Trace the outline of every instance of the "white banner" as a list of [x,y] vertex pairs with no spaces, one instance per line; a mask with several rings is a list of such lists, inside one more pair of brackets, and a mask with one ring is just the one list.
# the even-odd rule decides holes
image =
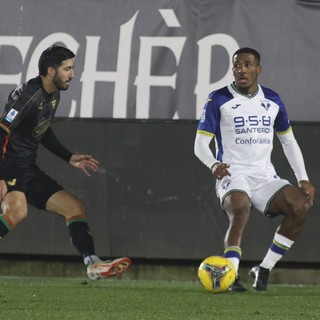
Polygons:
[[320,61],[316,58],[320,48],[319,34],[320,26],[320,7],[314,4],[304,5],[294,0],[150,0],[110,0],[106,1],[64,0],[47,1],[39,0],[0,0],[1,11],[0,28],[0,103],[2,107],[10,91],[16,86],[38,74],[37,65],[39,56],[43,50],[54,43],[62,43],[76,53],[76,76],[69,90],[62,94],[62,101],[56,115],[63,117],[140,119],[197,119],[208,94],[213,90],[230,83],[233,79],[231,71],[231,58],[234,51],[240,47],[247,46],[253,47],[261,53],[263,70],[260,83],[280,93],[287,106],[291,121],[315,121],[320,119],[318,80],[317,74],[320,69]]

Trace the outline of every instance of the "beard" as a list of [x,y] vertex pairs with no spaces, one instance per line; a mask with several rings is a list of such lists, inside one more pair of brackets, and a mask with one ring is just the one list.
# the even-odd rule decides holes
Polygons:
[[54,83],[58,90],[63,91],[68,89],[69,88],[69,84],[70,80],[68,82],[62,81],[60,77],[56,76],[53,79],[53,83]]

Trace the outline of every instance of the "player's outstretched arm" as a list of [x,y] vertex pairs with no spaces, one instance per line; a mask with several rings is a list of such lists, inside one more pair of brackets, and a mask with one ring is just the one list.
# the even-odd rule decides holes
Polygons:
[[88,171],[92,171],[94,172],[98,171],[99,167],[99,162],[90,155],[85,155],[73,154],[68,162],[74,167],[82,170],[87,176],[91,176],[90,172]]

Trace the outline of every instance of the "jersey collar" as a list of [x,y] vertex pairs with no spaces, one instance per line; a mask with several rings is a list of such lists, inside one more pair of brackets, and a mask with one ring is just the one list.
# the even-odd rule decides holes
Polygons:
[[241,95],[250,99],[254,97],[258,94],[259,90],[259,86],[257,86],[257,88],[255,92],[251,94],[245,94],[238,90],[237,87],[236,87],[234,82],[230,84],[232,85],[231,86],[234,91]]

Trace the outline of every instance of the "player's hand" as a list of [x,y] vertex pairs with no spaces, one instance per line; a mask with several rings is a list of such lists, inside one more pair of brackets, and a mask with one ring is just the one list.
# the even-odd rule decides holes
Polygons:
[[306,198],[306,200],[310,206],[312,206],[314,201],[315,188],[314,188],[309,181],[303,180],[301,181],[299,181],[299,185],[303,192]]
[[231,166],[225,163],[223,163],[218,162],[214,164],[211,169],[212,174],[216,179],[220,180],[226,176],[231,176],[230,171],[229,173],[228,168]]
[[2,202],[3,201],[6,194],[8,190],[6,182],[4,180],[0,180],[0,202]]
[[88,171],[90,170],[94,172],[97,172],[99,168],[99,162],[90,155],[81,155],[75,154],[70,158],[69,163],[76,168],[81,169],[87,176],[91,176],[90,172]]

